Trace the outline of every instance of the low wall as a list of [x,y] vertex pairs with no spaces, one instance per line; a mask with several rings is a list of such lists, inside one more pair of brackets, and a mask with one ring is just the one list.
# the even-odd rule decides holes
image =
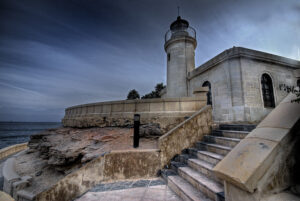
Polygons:
[[14,145],[1,149],[0,150],[0,160],[7,157],[8,156],[18,152],[26,149],[27,147],[27,143],[21,143],[23,144],[18,144]]
[[159,148],[161,152],[161,168],[162,168],[171,161],[171,160],[176,154],[180,154],[182,150],[193,146],[196,142],[201,140],[203,136],[208,134],[211,132],[212,120],[212,110],[211,106],[206,106],[197,112],[193,114],[190,118],[181,123],[174,128],[169,131],[164,135],[159,138]]
[[160,169],[159,150],[130,150],[126,151],[113,151],[90,162],[77,171],[70,174],[65,177],[48,190],[36,196],[36,201],[61,201],[72,200],[78,196],[79,196],[97,184],[114,180],[136,179],[145,178],[151,178],[156,177],[159,169]]
[[[28,186],[29,186],[31,181],[32,181],[32,177],[28,175],[26,176],[22,176],[22,177],[16,172],[15,167],[15,156],[8,158],[5,162],[2,170],[3,178],[3,191],[7,193],[12,196],[16,200],[20,200],[22,199],[18,199],[18,193]],[[30,199],[28,200],[33,200],[31,199]]]
[[206,94],[204,93],[196,97],[170,98],[148,99],[129,100],[119,101],[104,102],[81,105],[70,107],[65,110],[65,115],[62,121],[64,126],[77,127],[89,127],[96,126],[100,127],[111,126],[127,126],[133,124],[133,117],[136,113],[141,115],[141,124],[152,123],[159,123],[163,132],[165,132],[179,123],[183,121],[186,116],[190,116],[197,111],[206,105]]
[[[272,196],[279,196],[277,200],[287,200],[280,196],[286,196],[282,192],[296,183],[292,179],[299,177],[299,166],[300,161],[298,156],[300,141],[300,103],[290,103],[297,96],[290,94],[244,139],[220,162],[215,166],[213,170],[220,179],[224,180],[225,184],[225,193],[227,201],[243,200],[246,201],[263,201],[271,199]],[[297,181],[296,184],[300,185],[300,181]],[[296,169],[295,163],[299,165]]]

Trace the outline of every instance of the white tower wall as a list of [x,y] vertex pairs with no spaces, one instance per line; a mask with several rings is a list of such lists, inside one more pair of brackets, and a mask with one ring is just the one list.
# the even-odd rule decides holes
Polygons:
[[187,36],[183,36],[181,37],[177,37],[166,42],[165,46],[165,50],[167,54],[167,90],[166,97],[183,97],[188,96],[188,82],[187,77],[188,73],[195,69],[195,55],[196,41],[194,38]]

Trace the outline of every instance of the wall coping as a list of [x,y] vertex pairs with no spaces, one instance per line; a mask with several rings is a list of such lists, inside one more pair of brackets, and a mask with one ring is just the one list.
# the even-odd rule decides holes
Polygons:
[[[194,145],[197,141],[201,140],[203,136],[209,133],[211,129],[211,105],[207,105],[202,108],[193,114],[192,116],[180,123],[172,129],[158,139],[158,147],[160,151],[161,168],[164,168],[165,165],[169,164],[170,160],[177,154],[179,154],[185,149]],[[209,112],[209,115],[205,114]]]
[[195,117],[199,114],[209,109],[210,108],[212,107],[209,105],[207,105],[205,106],[198,111],[193,114],[192,116],[180,123],[176,126],[170,130],[165,134],[163,136],[159,137],[158,141],[160,141],[172,134],[173,132],[180,128],[185,124]]
[[206,71],[227,60],[235,58],[239,58],[241,57],[246,58],[253,59],[269,63],[273,63],[284,66],[289,67],[293,69],[299,69],[300,67],[300,61],[280,56],[260,51],[250,49],[242,47],[234,47],[224,51],[206,62],[198,67],[188,74],[188,79],[191,79],[200,74]]
[[12,145],[11,146],[0,149],[0,160],[6,157],[15,153],[23,150],[27,148],[27,144],[29,143],[26,143],[28,142],[24,143]]
[[204,92],[208,92],[209,91],[209,87],[197,87],[199,88],[195,88],[193,92],[193,94],[198,94]]
[[171,98],[163,98],[145,99],[127,100],[108,101],[102,102],[90,103],[77,105],[66,108],[65,110],[67,110],[75,108],[91,106],[103,105],[122,104],[127,104],[146,103],[150,103],[169,102],[179,102],[190,101],[205,100],[206,97],[205,96],[201,97],[201,96],[199,97],[189,97]]

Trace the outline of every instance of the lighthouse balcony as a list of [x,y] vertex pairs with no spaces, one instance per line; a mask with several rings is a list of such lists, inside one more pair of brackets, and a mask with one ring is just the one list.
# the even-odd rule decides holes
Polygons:
[[171,30],[171,29],[166,32],[165,37],[165,42],[168,42],[169,40],[179,38],[184,36],[194,38],[196,41],[196,32],[194,28],[190,27],[185,27],[181,29],[180,28],[175,30]]

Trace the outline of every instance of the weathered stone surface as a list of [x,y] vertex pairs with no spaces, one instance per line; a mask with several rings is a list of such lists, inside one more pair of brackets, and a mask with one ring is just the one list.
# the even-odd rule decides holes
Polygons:
[[223,52],[190,72],[188,77],[189,83],[189,89],[188,96],[193,96],[193,92],[203,85],[206,80],[210,82],[212,87],[213,117],[215,121],[222,122],[234,122],[238,121],[245,122],[258,122],[264,118],[273,108],[264,107],[264,105],[261,88],[261,76],[265,73],[269,74],[272,79],[275,102],[277,106],[288,93],[278,88],[281,83],[290,86],[296,86],[296,76],[300,75],[295,71],[299,71],[300,65],[299,61],[278,56],[241,47],[233,47]]
[[55,184],[48,190],[36,196],[36,201],[44,201],[53,200],[57,201],[72,200],[100,182],[108,182],[114,180],[145,178],[146,179],[155,177],[160,167],[159,150],[154,149],[150,150],[133,150],[113,151],[95,159],[78,170],[68,175]]
[[159,124],[144,124],[146,125],[141,125],[140,128],[140,137],[149,138],[156,138],[160,137],[163,133],[162,132]]
[[15,166],[15,158],[10,158],[6,160],[4,165],[3,168],[3,176],[4,178],[3,189],[6,193],[11,194],[13,193],[13,183],[20,180],[21,179],[17,172],[16,173]]
[[23,144],[18,144],[7,147],[0,150],[0,160],[6,157],[8,157],[8,156],[20,151],[21,151],[27,148],[27,143],[21,143]]
[[159,124],[162,131],[164,133],[183,121],[185,116],[190,116],[206,104],[206,96],[200,96],[198,97],[166,98],[162,99],[152,99],[116,101],[97,103],[75,106],[66,109],[65,116],[62,121],[63,125],[66,126],[83,128],[96,126],[101,127],[115,126],[118,127],[131,127],[133,124],[133,117],[135,113],[141,114],[141,124],[148,124],[150,123]]
[[[257,181],[264,173],[271,164],[277,153],[276,150],[278,143],[261,139],[252,138],[254,139],[245,139],[240,142],[222,161],[215,166],[214,170],[220,178],[231,182],[240,187],[251,191],[252,193]],[[270,160],[265,160],[265,158],[273,156]],[[224,175],[226,171],[226,178]],[[258,167],[264,167],[262,169]],[[221,171],[223,174],[219,174]]]
[[15,201],[11,196],[4,192],[0,191],[0,201]]
[[248,138],[259,138],[274,141],[279,142],[288,134],[289,130],[290,129],[276,128],[271,128],[265,127],[267,128],[262,127],[254,129],[251,133],[250,133],[245,137]]
[[100,155],[102,150],[106,147],[104,144],[119,138],[124,134],[131,134],[131,129],[121,128],[101,128],[82,129],[66,128],[62,128],[58,129],[53,129],[34,135],[32,135],[28,145],[30,148],[31,152],[35,150],[40,153],[40,157],[47,160],[49,165],[57,166],[57,169],[62,170],[64,166],[68,167],[70,165],[77,162],[86,162]]
[[262,201],[300,201],[300,197],[292,193],[287,191],[288,192],[284,192],[277,194],[268,196],[268,197],[262,199]]
[[[272,115],[267,116],[257,127],[259,128],[261,127],[265,127],[282,128],[291,129],[299,119],[300,109],[300,104],[295,103],[291,105],[291,102],[283,102],[280,107],[276,108],[276,110],[273,110]],[[295,95],[291,95],[286,99],[290,99],[292,97],[296,98],[296,96]]]
[[180,154],[183,149],[193,146],[193,144],[202,139],[203,136],[207,134],[211,131],[212,118],[211,113],[211,106],[206,106],[197,112],[188,119],[181,123],[164,135],[159,138],[159,148],[161,151],[161,167],[171,162],[170,161],[176,154]]
[[300,182],[298,174],[299,165],[298,160],[299,144],[300,140],[299,136],[300,120],[299,104],[288,101],[294,95],[290,95],[281,103],[244,139],[220,162],[213,169],[217,176],[225,181],[226,197],[229,201],[239,200],[241,198],[244,200],[254,200],[252,201],[264,200],[263,197],[269,194],[278,193]]

